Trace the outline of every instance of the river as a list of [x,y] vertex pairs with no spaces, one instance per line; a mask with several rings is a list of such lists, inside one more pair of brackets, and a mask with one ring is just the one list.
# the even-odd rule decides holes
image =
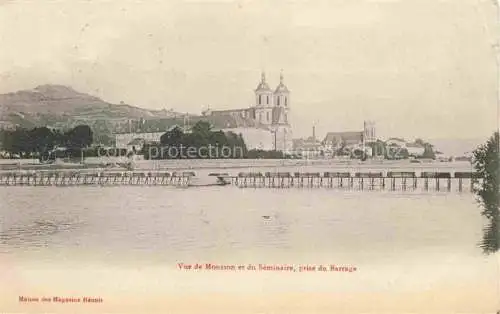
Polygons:
[[[312,313],[494,313],[498,306],[499,290],[498,255],[484,256],[478,245],[481,240],[484,223],[472,194],[356,191],[343,192],[326,189],[241,189],[234,187],[179,188],[171,187],[91,187],[0,187],[0,262],[2,266],[0,282],[0,311],[31,313],[47,312],[68,313]],[[295,265],[297,272],[267,271],[216,271],[179,269],[178,263],[225,265]],[[104,299],[100,304],[23,303],[18,301],[19,296],[94,296]],[[351,272],[298,271],[300,266],[333,265],[357,268]]]

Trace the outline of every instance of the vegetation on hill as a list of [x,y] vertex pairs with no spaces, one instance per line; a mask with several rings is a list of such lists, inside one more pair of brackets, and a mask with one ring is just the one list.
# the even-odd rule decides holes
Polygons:
[[70,128],[83,124],[88,125],[97,133],[109,134],[114,131],[117,126],[121,124],[127,125],[129,119],[134,120],[152,118],[168,118],[179,114],[170,110],[149,110],[121,103],[115,104],[104,101],[97,97],[76,91],[70,87],[59,85],[42,85],[30,90],[24,90],[12,93],[0,94],[0,119],[1,125],[13,128],[17,127],[29,129],[37,127],[48,126]]

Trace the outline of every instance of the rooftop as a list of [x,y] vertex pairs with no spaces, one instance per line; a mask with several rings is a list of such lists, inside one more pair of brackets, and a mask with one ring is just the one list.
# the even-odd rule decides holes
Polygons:
[[324,142],[331,142],[335,143],[342,142],[361,142],[363,138],[363,131],[350,131],[348,132],[328,132],[326,136],[325,137]]
[[134,139],[126,145],[142,145],[144,143],[144,139],[138,138],[136,138]]

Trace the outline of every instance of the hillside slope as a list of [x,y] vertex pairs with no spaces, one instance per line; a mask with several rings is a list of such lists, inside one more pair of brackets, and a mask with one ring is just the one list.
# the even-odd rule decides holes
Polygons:
[[24,90],[12,93],[0,94],[0,126],[13,126],[30,127],[42,125],[72,125],[75,123],[85,121],[95,122],[96,120],[117,121],[131,119],[169,118],[180,114],[172,111],[162,110],[149,110],[125,104],[112,104],[102,100],[97,97],[83,93],[78,92],[69,87],[60,85],[42,85],[30,90]]

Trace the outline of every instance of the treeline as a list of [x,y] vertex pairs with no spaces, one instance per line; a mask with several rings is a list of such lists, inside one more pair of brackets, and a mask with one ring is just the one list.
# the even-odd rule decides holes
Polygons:
[[142,152],[145,159],[208,159],[231,158],[244,158],[248,152],[246,145],[241,135],[238,135],[232,132],[212,131],[210,124],[204,121],[199,121],[194,125],[189,133],[184,133],[180,127],[175,127],[161,136],[160,143],[146,143],[143,148]]
[[15,130],[4,130],[0,131],[0,142],[2,150],[8,153],[10,157],[29,158],[37,158],[50,152],[59,147],[71,152],[79,153],[82,149],[90,146],[93,141],[93,134],[91,128],[86,125],[79,125],[65,132],[59,130],[55,130],[45,127],[40,127],[29,129],[19,128]]
[[[382,157],[387,160],[408,159],[411,155],[407,148],[395,145],[390,145],[382,141],[378,140],[373,143],[367,143],[367,146],[371,148],[372,156],[378,156]],[[424,151],[422,155],[414,156],[415,158],[428,159],[436,159],[436,153],[432,144],[426,142],[420,139],[416,139],[413,144],[419,145],[419,146],[424,148]]]
[[54,160],[57,158],[69,158],[80,159],[90,157],[129,157],[134,153],[127,151],[127,148],[108,148],[100,146],[84,148],[65,148],[60,150],[56,149],[48,151],[42,153],[38,156],[41,161],[47,161]]

